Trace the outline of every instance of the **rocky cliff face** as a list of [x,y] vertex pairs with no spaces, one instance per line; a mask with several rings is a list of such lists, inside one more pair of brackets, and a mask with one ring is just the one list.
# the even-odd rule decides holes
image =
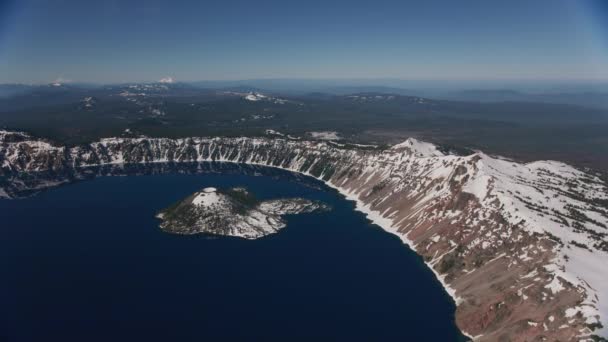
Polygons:
[[[367,213],[369,218],[386,230],[395,234],[425,259],[457,303],[456,321],[463,331],[481,341],[583,340],[606,334],[608,305],[608,190],[605,182],[597,176],[558,162],[544,161],[523,164],[478,153],[466,156],[445,155],[433,145],[411,139],[387,149],[333,143],[284,139],[249,138],[125,139],[111,138],[83,146],[68,148],[41,141],[20,133],[0,132],[0,163],[4,177],[18,173],[57,172],[89,166],[149,163],[216,161],[271,166],[305,174],[322,180],[356,202],[359,209]],[[10,197],[5,190],[0,196]]]

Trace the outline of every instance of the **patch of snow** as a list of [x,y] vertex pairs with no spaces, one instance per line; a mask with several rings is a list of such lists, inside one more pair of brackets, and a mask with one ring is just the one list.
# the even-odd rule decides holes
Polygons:
[[555,294],[564,289],[564,288],[560,281],[558,276],[554,276],[552,281],[544,287],[550,289],[553,294]]
[[192,203],[193,205],[206,207],[210,207],[222,202],[223,198],[217,193],[215,188],[206,188],[201,192],[200,192],[193,198]]
[[311,136],[315,139],[324,140],[337,140],[341,139],[338,132],[334,131],[322,131],[318,132],[309,132],[310,136]]

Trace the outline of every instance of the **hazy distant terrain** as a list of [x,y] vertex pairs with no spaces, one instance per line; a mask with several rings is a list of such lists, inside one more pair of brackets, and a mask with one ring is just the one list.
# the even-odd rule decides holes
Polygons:
[[[455,149],[479,149],[524,160],[541,159],[555,159],[593,168],[608,169],[608,109],[603,108],[605,99],[600,93],[568,96],[531,95],[516,91],[494,90],[435,93],[438,99],[408,95],[406,89],[386,86],[348,86],[326,85],[326,92],[314,91],[315,87],[286,88],[284,92],[245,85],[201,83],[152,83],[100,86],[68,84],[59,84],[39,86],[9,85],[0,86],[0,127],[22,130],[63,143],[79,144],[110,136],[134,136],[138,135],[176,137],[199,136],[247,136],[264,135],[268,129],[295,136],[306,136],[311,132],[334,131],[346,141],[381,144],[399,142],[410,136],[447,145]],[[584,107],[586,99],[591,103]]]

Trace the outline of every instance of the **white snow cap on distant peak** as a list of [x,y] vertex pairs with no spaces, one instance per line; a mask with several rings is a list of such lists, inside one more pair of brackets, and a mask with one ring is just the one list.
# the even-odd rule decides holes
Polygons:
[[266,98],[266,96],[260,93],[254,92],[249,92],[245,97],[246,100],[251,101],[258,101]]
[[164,77],[159,80],[159,83],[166,83],[171,84],[175,82],[173,78],[171,77]]
[[65,79],[62,77],[57,77],[51,84],[54,86],[60,86],[64,84],[64,83],[68,83],[72,81],[71,80]]

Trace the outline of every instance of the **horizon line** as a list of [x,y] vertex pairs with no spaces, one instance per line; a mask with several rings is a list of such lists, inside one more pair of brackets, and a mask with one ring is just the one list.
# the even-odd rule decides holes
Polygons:
[[590,78],[463,78],[453,79],[431,78],[410,78],[388,77],[301,77],[261,77],[259,78],[210,79],[198,79],[182,80],[173,78],[171,82],[163,81],[163,78],[156,80],[128,80],[104,82],[85,80],[79,80],[59,79],[47,81],[33,82],[0,81],[0,85],[15,85],[38,86],[55,84],[70,85],[68,84],[79,85],[85,84],[92,85],[117,85],[137,83],[141,83],[148,84],[153,83],[176,84],[183,84],[207,82],[246,82],[275,81],[334,82],[379,82],[383,81],[398,82],[438,82],[457,83],[478,82],[537,83],[608,83],[608,79]]

